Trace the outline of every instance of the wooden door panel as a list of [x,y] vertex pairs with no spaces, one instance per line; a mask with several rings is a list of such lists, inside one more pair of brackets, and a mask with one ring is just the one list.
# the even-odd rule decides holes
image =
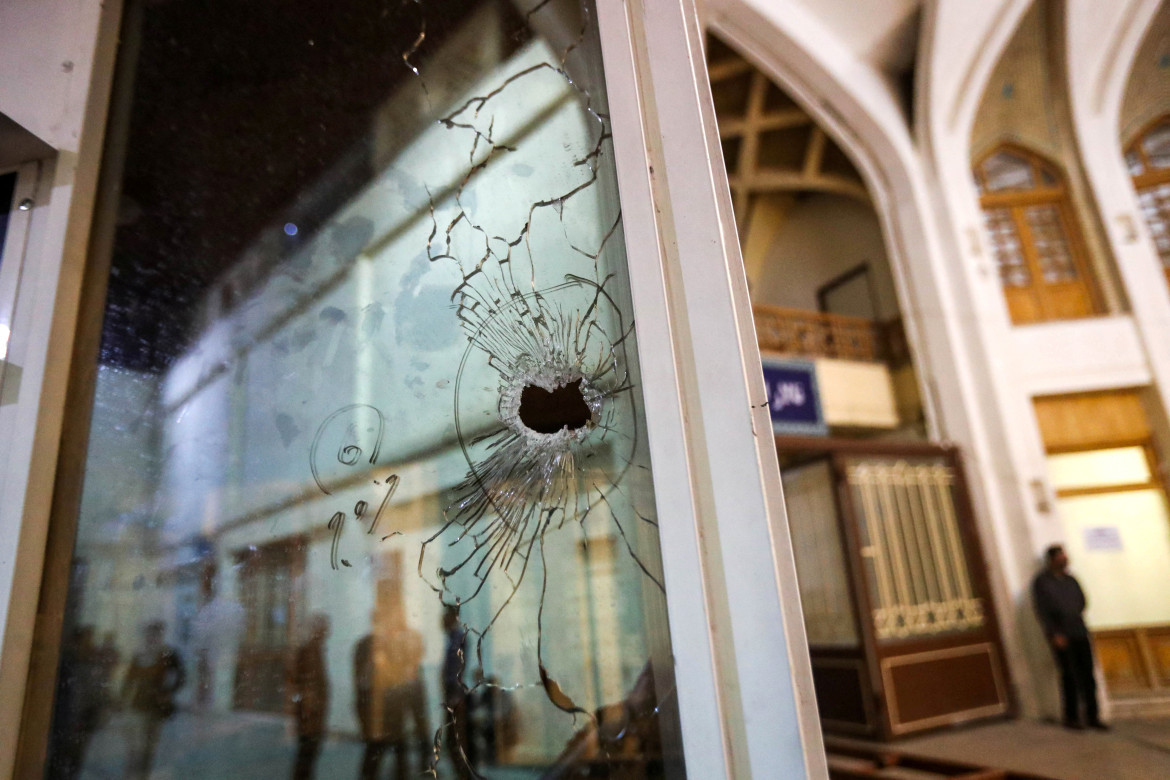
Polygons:
[[1096,654],[1109,690],[1119,692],[1149,689],[1150,685],[1136,634],[1131,631],[1109,631],[1096,633],[1094,637]]
[[891,730],[897,735],[1005,712],[1007,695],[997,649],[987,642],[901,655],[892,655],[882,660],[883,685],[887,696]]
[[878,724],[864,655],[860,648],[849,650],[813,648],[809,651],[819,716],[825,731],[842,733],[875,735],[878,731]]
[[240,649],[233,689],[233,707],[237,709],[274,713],[281,713],[285,710],[286,652],[244,647]]
[[1044,285],[1039,292],[1047,320],[1074,319],[1090,316],[1094,313],[1094,309],[1089,289],[1085,281],[1079,281],[1069,283]]
[[1163,687],[1170,687],[1170,625],[1148,629],[1146,634],[1150,650],[1150,656],[1154,666],[1153,672],[1159,685]]
[[297,636],[300,612],[304,601],[302,589],[307,541],[304,537],[296,537],[257,548],[242,550],[237,553],[239,598],[244,611],[244,629],[237,655],[233,702],[234,708],[267,712],[281,712],[286,708],[288,697],[286,667]]
[[1003,287],[1004,293],[1012,323],[1018,325],[1044,321],[1044,314],[1036,293],[1031,287]]

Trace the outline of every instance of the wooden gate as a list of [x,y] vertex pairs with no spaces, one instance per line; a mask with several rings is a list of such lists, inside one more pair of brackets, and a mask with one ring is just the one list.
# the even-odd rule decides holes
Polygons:
[[825,731],[893,737],[976,719],[1006,715],[1010,708],[1010,686],[982,556],[957,449],[927,444],[898,444],[778,437],[777,445],[782,457],[785,492],[819,708]]

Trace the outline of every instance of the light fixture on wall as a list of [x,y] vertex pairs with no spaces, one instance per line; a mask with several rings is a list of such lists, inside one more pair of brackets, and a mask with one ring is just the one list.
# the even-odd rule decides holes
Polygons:
[[1044,480],[1039,478],[1035,478],[1028,482],[1033,492],[1036,510],[1041,513],[1046,514],[1051,512],[1052,506],[1046,489]]

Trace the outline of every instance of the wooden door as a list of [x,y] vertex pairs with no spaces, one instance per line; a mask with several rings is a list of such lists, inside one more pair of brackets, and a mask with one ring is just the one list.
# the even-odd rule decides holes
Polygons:
[[873,686],[879,701],[884,736],[893,737],[976,719],[1006,714],[1009,710],[1009,683],[986,575],[956,450],[925,445],[834,453],[834,464],[844,523],[845,537],[859,609],[859,621]]
[[304,602],[300,593],[307,540],[299,538],[241,552],[236,558],[240,566],[238,585],[239,599],[244,611],[244,629],[237,657],[233,705],[237,709],[282,713],[286,704],[286,666],[294,645],[298,620],[298,606]]
[[1081,245],[1073,238],[1074,234],[1066,203],[1041,201],[1011,209],[1025,238],[1024,247],[1034,278],[1033,288],[1043,320],[1073,319],[1092,315],[1096,309]]
[[[996,199],[989,197],[985,199],[984,215],[999,269],[1005,297],[1012,321],[1016,324],[1092,316],[1098,309],[1083,251],[1065,204],[1059,200],[1027,199],[1023,202],[998,203]],[[1022,196],[1014,195],[1010,201],[1020,201]]]
[[846,553],[844,521],[840,508],[833,460],[831,454],[818,454],[786,466],[782,471],[783,490],[817,702],[822,727],[829,732],[878,736],[881,731],[858,618],[858,599]]

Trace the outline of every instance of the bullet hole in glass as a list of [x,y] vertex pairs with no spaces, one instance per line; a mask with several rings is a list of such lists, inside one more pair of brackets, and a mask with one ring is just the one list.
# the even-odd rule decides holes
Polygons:
[[535,385],[526,385],[522,391],[518,412],[521,422],[529,428],[539,433],[554,434],[564,429],[577,430],[586,426],[591,418],[591,411],[586,403],[581,390],[581,380],[577,379],[567,384],[559,386],[550,391]]

